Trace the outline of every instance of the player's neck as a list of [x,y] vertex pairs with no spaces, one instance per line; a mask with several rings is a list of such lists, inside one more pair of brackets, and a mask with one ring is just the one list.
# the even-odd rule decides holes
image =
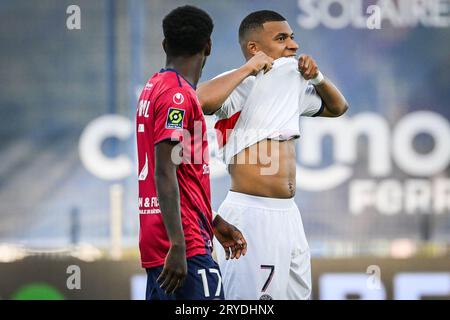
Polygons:
[[203,65],[203,60],[201,56],[196,55],[189,57],[168,57],[166,61],[166,68],[170,68],[175,70],[181,75],[188,81],[195,86],[196,86],[200,78]]

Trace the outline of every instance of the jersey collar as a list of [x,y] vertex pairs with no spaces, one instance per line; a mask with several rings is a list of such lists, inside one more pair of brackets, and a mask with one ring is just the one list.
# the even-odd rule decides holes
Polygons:
[[184,79],[195,91],[197,87],[192,84],[185,78],[176,70],[172,68],[162,68],[160,71],[160,73],[167,72],[175,72],[177,76],[180,87],[182,86],[181,84],[180,77]]

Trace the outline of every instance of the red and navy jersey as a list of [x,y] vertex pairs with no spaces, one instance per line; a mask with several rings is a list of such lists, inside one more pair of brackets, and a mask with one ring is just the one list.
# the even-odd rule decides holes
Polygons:
[[136,119],[136,127],[138,160],[139,194],[140,232],[139,243],[142,267],[147,268],[163,265],[170,245],[162,217],[158,199],[154,173],[155,167],[155,145],[165,140],[179,141],[182,145],[182,161],[177,168],[177,178],[179,186],[181,219],[185,237],[187,258],[197,255],[210,253],[212,248],[212,241],[213,233],[210,188],[208,143],[206,137],[206,124],[201,107],[196,96],[195,88],[173,69],[163,69],[147,82],[140,96],[137,108]]

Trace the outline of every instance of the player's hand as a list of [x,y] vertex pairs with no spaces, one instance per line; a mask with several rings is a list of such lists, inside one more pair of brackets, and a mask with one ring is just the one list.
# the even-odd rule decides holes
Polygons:
[[301,55],[298,61],[298,68],[305,80],[309,80],[315,78],[317,75],[319,70],[317,64],[311,56],[307,55]]
[[259,50],[250,60],[249,59],[245,65],[249,70],[251,75],[256,75],[259,71],[264,70],[264,73],[266,73],[272,68],[274,59],[268,56],[263,52]]
[[247,243],[244,237],[240,231],[233,225],[227,222],[219,216],[214,219],[214,234],[225,250],[226,260],[235,258],[239,259],[241,255],[245,255],[247,251]]
[[176,246],[172,245],[166,257],[164,266],[162,271],[157,280],[157,281],[160,286],[167,294],[171,294],[175,292],[179,288],[183,287],[185,279],[187,274],[187,270],[186,251],[185,246]]

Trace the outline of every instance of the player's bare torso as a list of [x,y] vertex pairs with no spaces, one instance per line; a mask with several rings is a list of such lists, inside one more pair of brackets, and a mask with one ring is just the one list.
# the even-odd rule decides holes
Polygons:
[[296,181],[296,162],[295,139],[284,141],[270,140],[266,139],[261,141],[256,144],[245,149],[235,156],[229,166],[229,171],[232,179],[231,190],[237,192],[263,197],[278,198],[290,198],[295,195]]

